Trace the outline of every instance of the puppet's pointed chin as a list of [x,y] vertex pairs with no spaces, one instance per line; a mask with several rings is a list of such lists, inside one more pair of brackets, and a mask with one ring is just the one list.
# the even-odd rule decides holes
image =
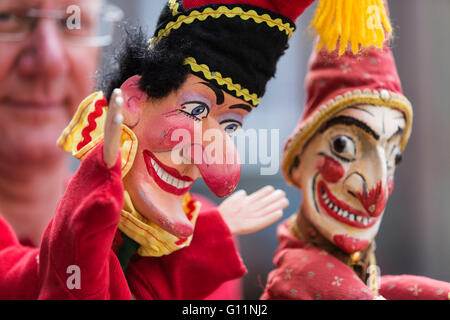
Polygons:
[[178,210],[173,210],[165,212],[159,211],[161,210],[152,211],[149,218],[158,225],[165,230],[170,233],[180,238],[184,238],[188,237],[193,234],[194,228],[192,224],[188,219],[182,207],[176,209]]
[[240,177],[241,170],[241,166],[239,156],[236,151],[234,159],[231,163],[215,164],[217,163],[208,164],[204,162],[196,165],[200,171],[201,175],[209,189],[218,197],[225,197],[232,193],[238,185]]
[[176,197],[170,195],[163,191],[152,190],[148,184],[143,184],[139,189],[139,197],[132,196],[134,204],[141,214],[154,223],[166,231],[180,238],[184,238],[193,234],[194,227],[184,211],[182,205],[182,201]]

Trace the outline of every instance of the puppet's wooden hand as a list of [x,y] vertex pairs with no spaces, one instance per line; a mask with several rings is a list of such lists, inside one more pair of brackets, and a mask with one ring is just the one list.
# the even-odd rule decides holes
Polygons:
[[271,186],[267,186],[262,188],[250,195],[246,194],[245,190],[241,190],[231,195],[219,205],[218,209],[233,235],[249,234],[263,229],[279,220],[283,214],[283,210],[290,204],[284,193],[281,189],[276,190]]
[[122,129],[123,117],[122,112],[124,101],[122,95],[121,89],[115,89],[111,97],[109,105],[105,122],[104,133],[104,138],[103,155],[104,161],[108,168],[113,167],[117,160],[118,153],[120,149],[121,129]]

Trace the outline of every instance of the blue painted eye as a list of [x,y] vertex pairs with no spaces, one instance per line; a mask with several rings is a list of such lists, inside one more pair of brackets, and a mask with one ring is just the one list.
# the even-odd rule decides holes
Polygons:
[[231,120],[225,120],[227,121],[223,121],[221,124],[224,130],[227,134],[231,136],[235,134],[241,127],[241,125],[239,122]]
[[199,102],[190,102],[182,105],[180,111],[185,114],[185,115],[194,119],[195,120],[200,121],[208,116],[209,112],[209,108],[208,106],[204,104],[200,104]]
[[228,133],[232,133],[238,129],[238,125],[234,123],[232,124],[230,124],[225,127],[225,131]]
[[192,110],[191,114],[195,116],[199,115],[206,109],[205,106],[200,106],[202,105],[198,106]]

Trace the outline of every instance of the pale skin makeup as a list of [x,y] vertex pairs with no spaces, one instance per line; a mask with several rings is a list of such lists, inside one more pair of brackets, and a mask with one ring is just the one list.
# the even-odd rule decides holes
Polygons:
[[[239,129],[245,116],[251,111],[251,106],[243,101],[225,92],[213,84],[193,75],[189,75],[186,81],[180,88],[161,99],[149,99],[138,87],[139,76],[130,77],[112,97],[110,105],[121,106],[108,109],[108,121],[118,120],[114,124],[105,126],[104,158],[107,165],[111,166],[115,163],[118,147],[119,114],[123,114],[123,123],[132,129],[138,139],[138,150],[132,167],[124,179],[124,185],[138,211],[165,230],[179,237],[187,237],[193,233],[193,227],[182,210],[182,201],[194,181],[199,178],[203,179],[211,191],[220,196],[229,195],[237,185],[240,173],[240,164],[237,151],[229,136]],[[282,216],[282,210],[288,206],[288,202],[283,191],[267,186],[250,195],[241,190],[227,198],[218,208],[233,235],[255,232],[279,220]],[[193,152],[188,156],[188,151],[197,148],[204,150],[212,141],[191,142],[195,139],[185,143],[172,139],[172,133],[177,129],[185,129],[193,135],[201,135],[212,128],[221,134],[215,137],[222,141],[223,155],[235,160],[231,162],[215,163],[198,162],[174,163],[171,152],[176,148],[187,158],[192,158]],[[109,112],[114,112],[114,116],[110,116]]]
[[402,112],[393,108],[367,105],[360,105],[344,109],[330,118],[307,144],[298,156],[298,165],[291,169],[292,178],[301,189],[303,194],[302,212],[304,217],[315,226],[322,235],[341,249],[349,253],[357,252],[366,248],[377,234],[385,209],[387,200],[393,190],[395,169],[402,159],[400,144],[406,123]]
[[[35,245],[39,245],[42,232],[52,218],[64,190],[69,175],[68,160],[66,153],[56,146],[55,142],[71,118],[79,102],[93,90],[95,82],[94,75],[98,61],[98,48],[92,47],[67,45],[60,22],[50,19],[39,19],[32,31],[21,41],[0,41],[0,138],[0,212],[12,226],[19,238],[28,238]],[[19,22],[15,14],[31,8],[44,10],[65,9],[71,4],[82,4],[100,2],[89,0],[64,1],[60,0],[0,0],[0,30],[8,30],[15,29]]]

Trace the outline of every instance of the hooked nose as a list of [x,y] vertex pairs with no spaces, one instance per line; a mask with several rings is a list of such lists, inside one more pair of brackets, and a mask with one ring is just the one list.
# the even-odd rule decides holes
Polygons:
[[363,192],[356,193],[357,197],[363,206],[371,216],[376,217],[380,215],[384,211],[386,204],[387,200],[386,193],[386,189],[383,185],[381,180],[377,185],[369,190],[363,190]]
[[239,183],[241,169],[241,165],[239,155],[234,143],[228,135],[223,130],[219,125],[216,125],[214,120],[204,119],[202,138],[202,143],[191,143],[189,155],[191,162],[195,164],[201,176],[210,190],[218,197],[224,197],[232,193]]
[[348,193],[357,198],[368,214],[374,217],[381,215],[385,208],[387,201],[387,171],[385,161],[383,161],[382,157],[375,158],[373,157],[369,157],[366,163],[361,166],[365,169],[354,172],[345,179],[344,183]]
[[355,172],[345,180],[345,185],[347,192],[357,199],[358,199],[361,204],[370,216],[376,217],[380,215],[384,210],[387,201],[386,188],[384,184],[380,180],[376,185],[368,186],[366,178],[360,173]]

